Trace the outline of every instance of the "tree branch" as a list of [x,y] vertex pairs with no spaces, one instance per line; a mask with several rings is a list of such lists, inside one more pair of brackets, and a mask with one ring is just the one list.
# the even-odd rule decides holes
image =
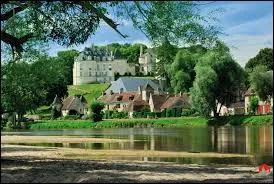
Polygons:
[[81,1],[77,2],[73,2],[76,4],[79,4],[80,5],[84,8],[92,11],[100,18],[102,19],[112,28],[119,34],[124,38],[128,37],[127,35],[123,35],[117,28],[118,25],[120,25],[116,23],[111,19],[107,17],[101,12],[93,6],[89,3],[91,2],[85,1],[83,2]]
[[25,9],[27,8],[25,7],[18,6],[20,7],[16,7],[7,12],[3,14],[1,14],[1,21],[3,21],[7,20],[13,16],[15,14],[24,10]]
[[23,49],[22,45],[26,42],[31,38],[33,37],[33,34],[32,33],[26,34],[28,35],[23,36],[20,38],[16,38],[15,36],[11,35],[10,34],[5,32],[6,31],[1,30],[1,41],[2,41],[10,45],[11,46],[13,51],[14,51],[13,54],[16,52],[20,55],[23,50]]

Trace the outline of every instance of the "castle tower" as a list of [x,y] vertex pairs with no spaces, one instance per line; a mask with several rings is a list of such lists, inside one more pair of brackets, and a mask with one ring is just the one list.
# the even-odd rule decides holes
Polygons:
[[140,46],[140,57],[142,57],[143,53],[143,48],[141,44]]

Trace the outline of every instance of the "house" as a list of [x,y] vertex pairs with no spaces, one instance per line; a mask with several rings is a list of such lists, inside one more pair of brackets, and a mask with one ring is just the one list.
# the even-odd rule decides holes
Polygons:
[[241,115],[245,114],[245,105],[243,101],[239,101],[239,102],[232,103],[227,109],[229,115]]
[[83,96],[79,96],[73,95],[75,96],[70,96],[63,100],[63,102],[56,94],[56,96],[51,106],[57,110],[57,111],[61,112],[63,116],[70,115],[77,115],[75,114],[83,115],[88,113],[88,104],[86,100]]
[[260,99],[251,88],[247,88],[249,89],[245,92],[245,113],[247,114],[251,111],[250,106],[250,102],[252,97],[257,97],[259,99],[258,106],[256,110],[256,114],[266,114],[272,112],[273,106],[273,97],[269,98],[271,99],[267,101],[264,101],[260,100]]
[[137,92],[123,92],[122,89],[119,93],[115,93],[111,92],[110,94],[105,94],[98,99],[105,103],[105,106],[104,110],[116,110],[120,112],[125,111],[129,113],[129,117],[133,117],[133,113],[142,109],[146,108],[150,109],[150,112],[160,112],[167,108],[172,108],[174,109],[183,107],[188,108],[189,106],[188,98],[185,94],[176,96],[168,94],[162,91],[155,89],[147,82],[144,86],[139,86]]
[[131,77],[121,77],[115,81],[111,82],[111,84],[108,89],[106,89],[105,93],[108,94],[112,93],[111,92],[115,93],[119,93],[121,89],[124,92],[137,92],[139,86],[143,86],[148,83],[154,90],[164,91],[165,90],[165,86],[164,81],[162,81],[154,79],[139,78]]

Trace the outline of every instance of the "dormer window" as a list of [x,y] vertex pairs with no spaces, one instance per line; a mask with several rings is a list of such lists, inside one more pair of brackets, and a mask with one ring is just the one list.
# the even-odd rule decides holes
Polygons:
[[131,95],[129,98],[130,102],[131,101],[134,99],[134,95]]
[[121,101],[122,100],[122,96],[118,96],[117,99],[117,101]]

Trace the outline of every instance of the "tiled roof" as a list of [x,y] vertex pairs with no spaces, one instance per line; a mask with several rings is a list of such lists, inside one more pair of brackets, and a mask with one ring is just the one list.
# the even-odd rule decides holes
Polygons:
[[128,77],[121,77],[117,80],[112,82],[110,87],[105,91],[108,95],[109,94],[111,90],[115,93],[118,93],[122,87],[124,92],[131,92],[138,91],[138,87],[141,86],[145,85],[146,83],[150,83],[149,84],[152,88],[156,90],[158,86],[160,89],[160,85],[158,84],[158,80],[146,79],[142,78]]
[[189,99],[187,95],[183,94],[182,96],[176,97],[169,97],[165,103],[160,107],[160,109],[173,108],[178,107],[182,107],[182,106],[187,108],[188,107],[190,106],[189,101]]
[[88,108],[88,107],[87,103],[83,102],[81,102],[80,98],[79,98],[76,96],[70,96],[68,97],[64,100],[62,104],[62,108],[60,109],[65,110],[77,110],[79,107],[84,106],[84,108]]
[[135,100],[131,102],[130,102],[127,109],[129,111],[137,111],[142,109],[146,107],[149,108],[149,104],[145,101],[141,100]]
[[163,94],[159,95],[154,94],[153,96],[152,94],[152,99],[155,110],[160,111],[161,106],[163,105],[169,96],[167,94]]
[[[117,93],[105,95],[101,97],[101,101],[103,101],[103,102],[108,104],[113,103],[119,103],[124,102],[122,103],[127,103],[133,100],[134,100],[137,95],[137,93],[135,92],[122,92],[121,94]],[[132,98],[134,99],[129,99]]]

